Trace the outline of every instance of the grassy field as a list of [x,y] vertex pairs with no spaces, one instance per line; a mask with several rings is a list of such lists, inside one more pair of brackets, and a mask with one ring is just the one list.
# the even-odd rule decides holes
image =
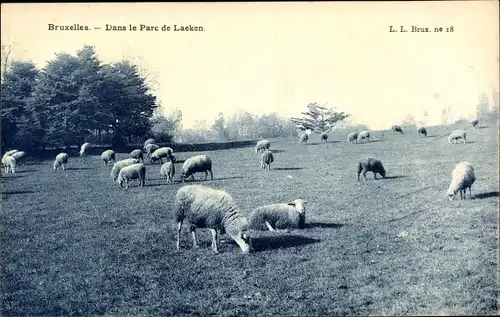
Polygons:
[[[109,180],[110,167],[103,166],[98,156],[71,157],[67,171],[54,172],[50,161],[26,163],[16,174],[2,175],[1,246],[2,271],[1,316],[49,316],[94,315],[117,316],[215,315],[224,316],[249,315],[311,316],[342,315],[490,315],[499,313],[498,290],[498,181],[498,128],[468,129],[469,144],[450,145],[445,138],[437,138],[455,127],[429,127],[429,139],[418,139],[415,132],[402,135],[374,132],[370,144],[348,144],[343,136],[331,135],[329,143],[320,145],[318,136],[311,137],[307,145],[299,146],[297,140],[274,140],[271,147],[275,152],[275,161],[270,172],[260,169],[258,155],[250,148],[206,152],[213,160],[215,180],[199,183],[230,192],[246,216],[254,206],[303,198],[309,201],[305,229],[288,233],[252,232],[255,252],[245,255],[224,235],[218,255],[211,251],[209,230],[198,230],[202,248],[192,250],[188,227],[184,225],[180,253],[175,248],[175,226],[173,218],[173,198],[181,183],[167,185],[159,177],[159,165],[148,165],[146,187],[120,188]],[[445,195],[454,165],[462,160],[474,164],[477,179],[472,188],[473,199],[449,201]],[[367,154],[383,160],[389,178],[373,181],[373,173],[368,173],[368,181],[356,182],[356,162]],[[176,153],[178,161],[197,153]],[[176,180],[182,164],[177,164]]]

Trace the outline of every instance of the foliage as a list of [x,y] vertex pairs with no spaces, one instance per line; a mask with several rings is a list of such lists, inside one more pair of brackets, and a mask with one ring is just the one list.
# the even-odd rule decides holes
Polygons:
[[316,103],[310,103],[307,107],[309,111],[302,112],[303,118],[290,118],[295,123],[298,130],[304,131],[309,129],[319,134],[324,132],[328,132],[340,121],[345,119],[350,116],[342,112],[338,112],[332,108],[327,108]]
[[160,114],[155,116],[151,119],[152,125],[151,129],[152,137],[158,142],[164,142],[168,143],[172,141],[176,135],[178,135],[180,130],[182,126],[182,112],[177,108],[170,114]]

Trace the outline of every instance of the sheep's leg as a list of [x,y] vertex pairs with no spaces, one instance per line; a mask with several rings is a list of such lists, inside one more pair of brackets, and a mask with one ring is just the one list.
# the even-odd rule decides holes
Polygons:
[[275,231],[275,230],[270,224],[268,221],[265,221],[266,226],[268,227],[269,231]]
[[204,180],[206,181],[208,177],[208,171],[205,171],[205,179]]
[[190,225],[190,230],[192,237],[193,242],[193,246],[194,248],[198,248],[199,244],[198,238],[196,234],[196,227],[194,225]]
[[191,176],[193,182],[194,180],[195,182],[194,174],[194,172]]
[[376,177],[377,173],[376,172],[372,172],[374,173],[374,180],[377,180],[377,175]]
[[212,170],[208,171],[210,172],[211,180],[213,180],[213,175]]
[[210,228],[210,230],[212,234],[212,248],[215,253],[219,253],[218,248],[218,244],[217,246],[218,241],[218,237],[217,230],[212,228]]
[[471,190],[471,186],[469,186],[470,199],[471,198],[472,198]]
[[182,221],[178,221],[177,226],[177,242],[176,247],[177,245],[177,250],[180,250],[180,235],[182,226],[182,222],[184,221],[180,220]]
[[361,172],[358,172],[357,175],[357,180],[360,181],[360,176]]
[[62,164],[62,170],[65,171],[66,167],[65,169],[65,164]]
[[365,179],[366,182],[367,180],[367,176],[366,178],[367,170],[363,170],[363,175]]

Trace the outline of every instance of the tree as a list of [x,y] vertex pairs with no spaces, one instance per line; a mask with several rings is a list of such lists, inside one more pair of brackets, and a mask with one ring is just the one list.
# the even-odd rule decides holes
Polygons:
[[451,124],[453,121],[452,114],[452,110],[451,106],[447,106],[447,107],[442,108],[441,115],[441,120],[442,124]]
[[1,70],[1,77],[2,83],[5,75],[10,62],[10,57],[12,49],[12,44],[6,45],[8,44],[1,44]]
[[319,134],[324,132],[328,132],[339,122],[350,116],[342,112],[338,112],[332,108],[326,108],[325,106],[321,106],[316,103],[309,103],[307,112],[302,112],[303,118],[296,118],[292,117],[291,120],[295,123],[298,130],[304,131],[309,129]]
[[488,113],[489,109],[490,109],[489,105],[489,101],[488,96],[485,92],[482,92],[479,97],[479,101],[477,105],[476,106],[476,117],[477,119],[481,118]]
[[182,127],[182,113],[177,107],[172,113],[167,115],[161,114],[157,115],[151,119],[152,121],[152,126],[151,130],[154,139],[158,142],[171,142],[175,136],[178,136],[179,132]]
[[402,120],[401,125],[406,126],[416,126],[416,121],[415,116],[411,114],[407,114],[407,116]]
[[225,127],[225,121],[224,114],[219,112],[211,128],[215,135],[214,136],[216,140],[221,141],[227,141],[228,139],[228,134]]

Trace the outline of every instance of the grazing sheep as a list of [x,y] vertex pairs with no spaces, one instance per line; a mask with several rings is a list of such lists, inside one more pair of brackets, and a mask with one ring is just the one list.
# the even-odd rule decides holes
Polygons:
[[167,185],[169,182],[174,183],[175,167],[174,163],[171,161],[170,161],[163,164],[162,165],[160,169],[160,176],[166,178],[167,180]]
[[460,195],[461,199],[465,199],[466,189],[469,188],[470,197],[472,197],[471,191],[471,187],[475,180],[475,174],[474,169],[471,163],[467,162],[461,162],[457,164],[452,172],[452,179],[447,192],[448,198],[450,201],[454,200],[456,193],[460,191]]
[[417,133],[419,137],[422,135],[425,137],[427,137],[427,131],[425,127],[420,127],[417,129]]
[[129,154],[129,158],[132,158],[140,160],[140,161],[144,162],[143,155],[143,154],[142,150],[138,149],[135,150],[134,150]]
[[67,153],[62,152],[57,155],[53,164],[54,171],[55,170],[57,170],[60,166],[63,171],[66,169],[66,164],[68,163],[69,157]]
[[327,143],[328,135],[326,132],[322,132],[320,135],[320,137],[322,141],[322,142]]
[[265,170],[267,166],[268,171],[270,171],[270,166],[273,161],[274,161],[273,152],[269,150],[265,150],[267,151],[264,151],[261,157],[261,167]]
[[472,127],[477,128],[479,127],[479,121],[476,119],[471,122],[472,126]]
[[210,172],[211,180],[213,180],[212,165],[211,159],[206,155],[198,155],[187,159],[184,163],[181,170],[181,178],[182,182],[191,175],[193,182],[194,180],[194,174],[198,172],[205,172],[205,181],[208,176],[208,172]]
[[9,156],[11,156],[17,160],[15,161],[18,161],[23,157],[25,156],[25,152],[23,151],[18,151],[14,152],[14,153]]
[[168,158],[171,162],[175,163],[176,161],[176,156],[174,154],[170,154],[172,155]]
[[392,129],[394,136],[396,132],[400,132],[398,133],[403,134],[403,131],[401,126],[397,125],[393,125],[391,128],[391,131]]
[[87,151],[90,146],[90,143],[89,142],[85,142],[81,147],[79,154],[81,156],[87,155]]
[[144,150],[146,150],[147,146],[150,144],[154,144],[155,142],[155,140],[151,138],[149,139],[147,139],[144,144]]
[[358,163],[357,168],[357,179],[359,182],[361,173],[362,171],[364,177],[367,181],[366,174],[369,171],[373,172],[374,176],[374,179],[377,180],[376,174],[379,173],[384,179],[386,175],[386,172],[381,161],[380,160],[375,158],[366,157],[361,159]]
[[113,150],[110,149],[105,151],[101,154],[101,158],[103,161],[105,166],[106,164],[107,166],[108,162],[113,161],[113,163],[116,162],[115,153]]
[[349,143],[353,143],[355,141],[357,144],[358,136],[358,132],[354,131],[356,132],[350,132],[352,133],[348,134],[348,137],[347,138]]
[[264,151],[270,148],[270,141],[269,141],[266,139],[265,139],[257,142],[255,149],[255,153],[257,153],[262,150],[263,151]]
[[121,168],[117,178],[117,183],[122,187],[124,182],[127,190],[129,187],[129,182],[132,180],[139,179],[139,187],[144,187],[145,185],[146,169],[145,164],[140,163],[129,165]]
[[301,199],[297,199],[288,203],[281,203],[262,206],[257,208],[252,211],[249,217],[249,221],[250,229],[266,231],[264,230],[274,231],[278,229],[295,229],[293,228],[303,229],[305,225],[306,208],[305,207],[307,201]]
[[309,137],[307,133],[305,133],[305,132],[301,134],[299,140],[299,144],[302,144],[307,143],[308,139],[308,137]]
[[6,156],[10,156],[15,153],[19,151],[16,149],[12,149],[14,150],[10,150],[5,153],[4,154],[2,157],[2,158]]
[[370,132],[366,130],[359,132],[358,137],[358,143],[361,140],[369,140],[370,136]]
[[130,158],[126,158],[128,159],[125,159],[115,162],[111,171],[110,176],[113,182],[116,182],[117,179],[120,171],[122,168],[131,165],[136,164],[140,162],[138,159]]
[[219,253],[218,248],[218,231],[221,233],[225,232],[238,244],[243,253],[249,253],[251,248],[251,240],[248,231],[248,220],[240,213],[239,209],[230,194],[225,191],[199,185],[188,185],[180,188],[177,192],[175,198],[175,212],[177,224],[177,250],[180,250],[180,235],[183,221],[185,220],[189,223],[193,241],[193,247],[198,247],[198,239],[196,235],[196,228],[209,228],[212,235],[212,248],[215,253]]
[[146,153],[148,157],[151,157],[152,153],[154,153],[157,149],[161,148],[158,145],[154,144],[150,143],[152,144],[148,144],[145,148]]
[[169,147],[161,147],[153,152],[150,157],[152,165],[153,164],[159,160],[163,165],[163,158],[168,158],[166,159],[170,161],[172,160],[171,158],[173,154],[173,150]]
[[6,175],[7,174],[10,172],[15,173],[17,163],[15,158],[9,155],[4,155],[2,158],[1,162],[4,167],[4,171]]
[[448,138],[448,143],[456,143],[460,142],[457,140],[462,139],[463,139],[465,145],[466,141],[466,132],[463,130],[456,130],[451,132]]

